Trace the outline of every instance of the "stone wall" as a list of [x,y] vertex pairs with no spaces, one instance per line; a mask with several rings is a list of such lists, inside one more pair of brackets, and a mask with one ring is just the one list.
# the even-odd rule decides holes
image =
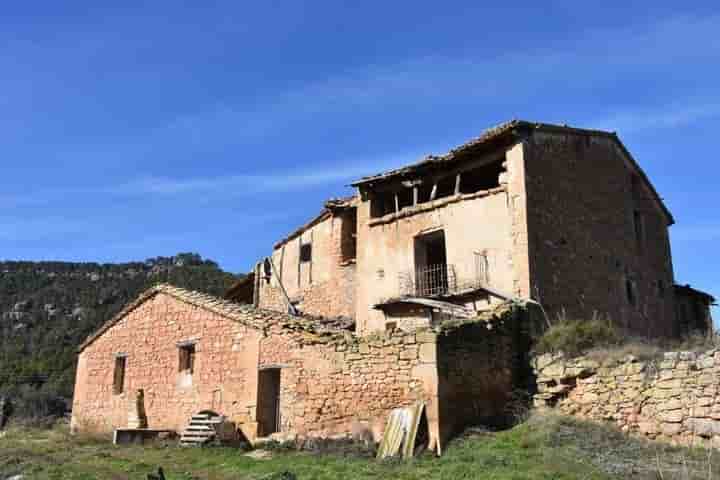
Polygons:
[[[138,389],[144,389],[145,409],[151,428],[166,428],[179,431],[183,429],[191,415],[205,409],[219,411],[238,422],[249,421],[255,399],[259,331],[241,323],[229,320],[218,314],[180,301],[168,295],[159,294],[145,301],[86,347],[79,356],[73,407],[73,427],[79,430],[109,432],[115,428],[127,426],[130,407]],[[195,342],[195,358],[194,373],[190,376],[179,371],[179,345],[183,342]],[[115,359],[119,354],[126,358],[123,390],[120,394],[113,391]]]
[[[338,317],[355,318],[355,261],[347,257],[349,229],[345,223],[355,219],[347,214],[332,215],[328,214],[324,218],[276,246],[271,257],[275,267],[276,275],[265,275],[262,261],[256,268],[258,297],[258,307],[283,312],[287,311],[287,300],[281,289],[281,283],[290,299],[302,313],[309,315],[333,318]],[[312,249],[311,261],[300,263],[300,249],[302,244],[310,244]]]
[[[72,422],[72,430],[108,433],[117,428],[127,428],[138,390],[144,390],[144,407],[149,428],[182,431],[193,414],[208,409],[228,417],[250,441],[258,437],[258,414],[280,410],[280,437],[327,436],[358,434],[380,439],[390,410],[419,401],[425,402],[431,438],[436,448],[457,429],[503,410],[504,390],[511,388],[511,357],[517,350],[505,336],[524,319],[513,305],[506,305],[479,318],[409,332],[398,329],[364,337],[326,327],[310,319],[235,304],[173,287],[154,287],[84,344],[78,362]],[[179,348],[193,344],[195,352],[193,372],[180,371]],[[267,369],[279,371],[279,387],[260,389],[260,373]],[[119,355],[126,359],[122,392],[114,391],[114,368]],[[279,409],[267,393],[279,390]]]
[[[349,337],[324,344],[307,345],[298,349],[298,339],[287,335],[270,335],[261,341],[259,367],[264,368],[276,366],[281,368],[281,397],[280,406],[283,432],[289,432],[293,435],[324,437],[364,431],[379,439],[390,411],[394,408],[409,405],[418,400],[426,401],[431,411],[437,404],[436,393],[437,373],[434,344],[435,336],[429,333],[396,331],[367,338]],[[436,426],[438,416],[432,415],[431,423]]]
[[437,343],[441,436],[446,439],[460,432],[467,426],[479,424],[501,426],[505,424],[510,411],[514,389],[527,390],[526,376],[522,373],[528,371],[529,363],[523,354],[526,344],[521,333],[527,317],[508,311],[509,315],[496,316],[486,323],[470,323],[439,335]]
[[613,422],[624,431],[656,439],[681,444],[720,446],[720,350],[712,350],[699,354],[691,352],[671,352],[656,360],[641,361],[631,355],[620,361],[599,361],[586,357],[568,359],[562,356],[542,355],[535,360],[538,390],[535,396],[535,405],[540,408],[555,408],[563,413],[587,419]]
[[[633,180],[634,174],[629,159],[613,138],[575,133],[535,132],[526,142],[527,221],[528,225],[531,287],[533,298],[541,302],[552,317],[562,311],[575,318],[591,318],[594,312],[607,315],[620,326],[636,334],[653,337],[677,335],[672,293],[673,275],[666,217],[641,179]],[[634,211],[640,214],[642,242],[637,242],[634,224]],[[634,300],[628,299],[626,281],[632,282]]]

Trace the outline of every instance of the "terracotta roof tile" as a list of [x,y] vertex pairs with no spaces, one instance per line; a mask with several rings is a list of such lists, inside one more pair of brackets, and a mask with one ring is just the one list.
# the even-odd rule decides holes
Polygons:
[[146,290],[135,300],[126,306],[91,335],[79,346],[78,351],[82,351],[113,326],[148,300],[159,294],[165,294],[185,303],[195,306],[256,329],[266,331],[275,328],[292,331],[300,331],[320,337],[335,336],[340,336],[349,332],[320,319],[302,316],[293,316],[289,314],[256,308],[251,305],[242,305],[210,295],[177,287],[167,284],[160,284]]

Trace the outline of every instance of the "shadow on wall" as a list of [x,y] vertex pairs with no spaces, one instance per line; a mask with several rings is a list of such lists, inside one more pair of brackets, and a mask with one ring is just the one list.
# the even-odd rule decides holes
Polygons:
[[468,426],[481,425],[497,428],[506,428],[514,424],[529,406],[533,380],[533,372],[530,360],[530,329],[533,312],[524,307],[514,309],[496,322],[487,323],[483,322],[470,323],[438,336],[438,390],[440,413],[441,436],[444,440],[460,433]]

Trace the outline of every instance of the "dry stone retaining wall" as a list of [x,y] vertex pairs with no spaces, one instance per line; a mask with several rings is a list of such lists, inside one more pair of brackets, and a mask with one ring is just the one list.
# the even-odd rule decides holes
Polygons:
[[669,352],[659,359],[643,361],[629,355],[621,361],[599,361],[586,357],[568,359],[561,355],[541,355],[534,360],[538,390],[534,402],[536,407],[543,408],[553,407],[564,413],[587,419],[613,422],[625,431],[678,444],[720,447],[720,349],[702,353],[686,352]]

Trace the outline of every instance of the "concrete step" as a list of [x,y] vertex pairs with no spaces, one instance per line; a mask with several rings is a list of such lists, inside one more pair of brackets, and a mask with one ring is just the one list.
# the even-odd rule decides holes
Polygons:
[[218,419],[218,420],[222,418],[222,416],[218,416],[206,414],[197,414],[191,416],[191,420],[209,420]]
[[222,420],[218,419],[216,420],[191,420],[190,425],[213,425],[222,423]]
[[191,424],[185,429],[188,431],[202,431],[215,432],[215,429],[208,425],[195,425]]
[[181,437],[183,438],[188,437],[211,437],[215,436],[215,432],[213,431],[190,431],[186,430],[181,433]]

